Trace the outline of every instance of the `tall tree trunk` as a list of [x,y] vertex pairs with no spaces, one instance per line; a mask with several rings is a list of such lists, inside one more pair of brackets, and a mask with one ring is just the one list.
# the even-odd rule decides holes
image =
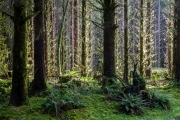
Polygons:
[[81,58],[82,69],[81,70],[81,75],[84,76],[86,75],[86,0],[82,0],[82,32],[81,30],[82,38],[82,43],[80,44],[82,44],[81,48],[82,46],[81,51],[82,51]]
[[115,69],[115,31],[117,27],[115,24],[115,0],[104,0],[104,32],[104,49],[103,54],[104,54],[103,71],[103,75],[104,77],[103,82],[103,86],[101,87],[105,87],[107,83],[112,84],[113,84],[113,78],[116,72]]
[[9,105],[16,106],[27,105],[29,104],[28,97],[28,93],[27,74],[27,40],[26,42],[27,32],[26,33],[27,28],[25,19],[26,17],[26,0],[14,0],[14,36],[13,55],[13,71],[12,84],[12,88],[11,92]]
[[174,57],[173,57],[174,59],[174,64],[173,62],[174,67],[173,65],[174,69],[174,76],[178,83],[180,82],[180,60],[179,62],[180,56],[180,8],[179,10],[180,6],[180,2],[179,0],[175,0],[175,8],[174,13],[175,17],[173,18],[175,18],[174,25],[175,30],[174,34],[175,32],[174,37],[174,42],[173,40],[174,44],[174,47],[173,45],[174,49],[174,55],[173,53]]
[[[168,40],[167,51],[167,55],[168,69],[168,75],[171,76],[172,76],[172,34],[171,30],[172,24],[171,22],[172,18],[171,20],[172,10],[172,5],[170,4],[169,5],[169,17],[167,25],[168,23],[168,31],[167,36]],[[169,0],[169,3],[172,1],[170,0]]]
[[70,12],[69,10],[70,14],[70,24],[71,28],[70,39],[70,55],[71,53],[70,58],[70,70],[72,70],[74,65],[74,62],[73,64],[74,60],[72,59],[74,59],[73,55],[74,57],[73,53],[74,53],[73,49],[74,51],[73,46],[73,0],[71,0],[70,3]]
[[79,0],[74,0],[74,66],[72,67],[76,67],[78,63],[78,37],[79,39],[78,35],[79,37],[78,23],[78,6]]
[[147,1],[147,17],[148,17],[146,30],[147,34],[146,43],[146,48],[147,54],[146,52],[147,56],[146,61],[146,67],[147,65],[145,72],[145,73],[147,77],[151,77],[151,57],[150,53],[151,49],[150,42],[151,30],[150,26],[151,22],[151,1],[149,1],[151,0]]
[[144,21],[143,8],[144,0],[141,0],[140,7],[140,70],[139,70],[141,77],[143,74],[143,65],[144,67],[143,59],[143,55],[144,57],[143,52],[143,19]]
[[[36,17],[35,15],[34,22],[34,32],[35,30],[34,39],[34,73],[35,71],[34,75],[33,88],[34,92],[36,92],[40,91],[45,90],[47,86],[46,87],[45,65],[45,46],[44,42],[45,42],[44,26],[44,17],[43,12],[40,12]],[[44,0],[34,0],[34,12],[42,11],[44,7]]]
[[124,73],[123,78],[127,83],[128,81],[128,0],[124,0]]
[[157,49],[158,52],[157,55],[158,53],[157,57],[158,67],[160,67],[161,63],[160,52],[161,48],[160,44],[161,38],[161,11],[160,0],[158,2],[158,42],[157,46],[158,44]]
[[[63,44],[64,46],[63,41],[64,43],[63,36],[64,26],[66,15],[67,8],[69,3],[69,1],[65,1],[67,2],[63,2],[63,13],[62,20],[59,30],[58,42],[57,53],[57,60],[58,70],[58,74],[61,75],[62,73],[63,66],[60,66],[63,64],[63,60],[64,58],[60,58],[60,55],[61,53],[64,54],[65,53],[62,53],[64,51],[62,51],[64,47]],[[62,56],[61,57],[65,57],[62,55]]]

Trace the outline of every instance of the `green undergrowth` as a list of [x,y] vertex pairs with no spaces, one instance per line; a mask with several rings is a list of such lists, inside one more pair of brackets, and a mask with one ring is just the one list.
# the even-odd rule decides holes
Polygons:
[[[94,81],[89,81],[85,79],[83,79],[82,85],[72,88],[71,84],[66,86],[71,88],[63,88],[66,89],[73,89],[73,94],[72,93],[72,92],[68,90],[69,97],[67,98],[71,98],[73,99],[66,99],[63,96],[59,97],[63,100],[66,100],[66,102],[69,102],[69,100],[73,100],[74,102],[74,98],[78,97],[77,103],[79,101],[84,104],[84,107],[68,110],[66,111],[66,115],[68,119],[69,120],[177,120],[179,119],[175,119],[180,117],[180,88],[174,87],[155,88],[147,89],[149,90],[156,94],[158,94],[161,98],[159,99],[164,99],[161,97],[167,97],[170,101],[171,105],[171,109],[169,110],[163,110],[160,108],[153,108],[151,109],[147,108],[143,108],[144,115],[140,116],[130,115],[124,114],[121,112],[119,112],[118,107],[119,103],[116,101],[109,100],[107,95],[103,93],[103,92],[100,85],[99,85]],[[42,104],[46,102],[48,96],[45,96],[41,97],[30,97],[29,102],[30,102],[30,106],[13,107],[8,105],[9,98],[8,97],[2,101],[1,100],[0,109],[0,120],[60,120],[57,116],[53,116],[45,112],[45,108],[42,107]],[[120,89],[118,87],[114,87],[112,88],[108,88],[108,91],[110,91],[110,95],[112,95],[117,92],[116,89]],[[73,83],[77,83],[77,81],[72,81]],[[61,91],[61,88],[57,89]],[[72,97],[72,95],[75,95],[75,97]],[[3,97],[1,94],[0,98]],[[50,93],[52,93],[51,90]]]
[[144,110],[144,114],[145,115],[141,116],[128,115],[121,113],[117,110],[118,102],[114,101],[107,100],[105,96],[105,95],[97,93],[89,94],[85,95],[83,99],[83,100],[86,104],[86,107],[81,109],[76,109],[68,111],[68,116],[69,120],[173,120],[179,120],[177,119],[180,115],[180,93],[179,95],[180,89],[176,88],[168,87],[170,88],[164,87],[166,88],[155,88],[150,90],[161,96],[167,96],[170,101],[171,105],[171,109],[169,110],[163,110],[160,108],[151,108],[153,109],[146,108],[142,110]]
[[2,105],[0,105],[0,120],[56,120],[56,119],[47,114],[43,114],[43,109],[42,111],[41,104],[46,101],[45,100],[44,98],[43,98],[34,97],[30,98],[30,106],[24,106],[18,107],[8,106],[8,101],[7,101]]

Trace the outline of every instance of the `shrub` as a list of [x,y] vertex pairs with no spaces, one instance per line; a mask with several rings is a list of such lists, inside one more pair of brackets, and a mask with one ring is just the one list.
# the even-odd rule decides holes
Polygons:
[[143,109],[146,103],[145,102],[142,98],[141,95],[134,96],[131,94],[123,94],[122,98],[121,96],[121,101],[119,106],[118,107],[119,111],[124,113],[126,114],[139,115],[143,115]]
[[159,80],[159,78],[161,78],[166,79],[168,76],[168,70],[164,68],[153,68],[152,71],[152,76],[153,76],[155,80]]
[[147,104],[146,103],[147,107],[154,108],[161,108],[166,110],[170,109],[170,100],[167,98],[171,98],[165,95],[163,95],[149,91],[145,90],[147,91],[141,91],[141,93],[143,100],[144,100],[148,103]]
[[167,96],[163,95],[158,95],[154,94],[154,97],[155,107],[161,107],[162,109],[169,110],[171,108],[170,101]]
[[48,114],[59,116],[60,114],[61,113],[67,110],[72,109],[79,108],[84,106],[84,104],[82,104],[80,100],[81,96],[80,95],[76,93],[77,92],[71,89],[64,88],[59,91],[55,89],[51,89],[50,92],[50,93],[47,97],[45,103],[42,104],[42,107],[46,110],[44,111],[50,113]]

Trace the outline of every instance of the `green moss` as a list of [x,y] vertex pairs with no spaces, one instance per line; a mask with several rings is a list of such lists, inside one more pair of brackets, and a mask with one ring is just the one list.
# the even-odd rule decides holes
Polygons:
[[8,104],[7,103],[0,106],[0,120],[6,120],[10,119],[21,120],[56,120],[56,119],[47,114],[43,114],[43,110],[41,108],[41,104],[46,100],[43,98],[37,98],[33,97],[35,98],[30,98],[30,106],[24,106],[18,107],[8,106]]
[[[165,95],[169,96],[171,103],[171,110],[151,109],[144,109],[144,116],[134,116],[123,114],[118,111],[117,107],[119,103],[114,101],[110,101],[106,99],[108,97],[103,94],[102,94],[101,90],[99,86],[93,86],[93,83],[92,86],[89,86],[82,89],[83,85],[79,91],[78,90],[76,91],[82,95],[81,101],[87,106],[79,109],[75,109],[67,111],[67,115],[69,119],[70,120],[170,120],[174,118],[178,118],[180,115],[180,101],[180,93],[179,95],[180,90],[179,88],[169,87],[160,88],[156,88],[152,89],[154,93],[155,92],[158,91],[158,94]],[[9,107],[8,104],[8,100],[4,101],[6,102],[2,104],[0,104],[0,120],[16,119],[17,120],[56,120],[58,119],[47,114],[44,114],[44,111],[41,106],[45,101],[46,100],[45,98],[37,97],[33,97],[31,98],[30,99],[30,106],[13,107]],[[81,93],[80,91],[85,91]]]
[[178,94],[180,91],[180,90],[176,88],[172,88],[164,89],[166,88],[162,88],[160,89],[155,89],[155,91],[158,90],[158,93],[161,94],[165,94],[169,96],[171,100],[171,104],[172,104],[171,110],[152,109],[145,109],[144,112],[144,116],[132,116],[123,114],[118,111],[116,107],[118,104],[117,102],[109,101],[105,100],[105,96],[100,94],[89,94],[84,96],[83,101],[86,102],[86,107],[81,109],[77,109],[68,111],[67,113],[70,120],[122,120],[120,119],[127,120],[169,120],[177,117],[180,116],[180,107],[179,109],[180,103],[177,101],[180,101],[180,95]]

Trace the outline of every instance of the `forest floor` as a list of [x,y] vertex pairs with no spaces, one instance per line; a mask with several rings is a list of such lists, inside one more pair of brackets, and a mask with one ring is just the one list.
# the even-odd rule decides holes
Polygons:
[[[171,105],[171,109],[169,110],[164,110],[156,108],[157,109],[144,109],[144,115],[142,116],[127,115],[119,112],[117,109],[117,107],[119,103],[115,101],[111,101],[106,99],[107,97],[104,93],[103,95],[100,86],[96,85],[92,85],[92,86],[87,89],[89,90],[84,91],[81,98],[81,102],[85,104],[85,107],[77,109],[68,110],[65,115],[66,115],[66,119],[71,120],[180,120],[180,88],[168,86],[169,82],[170,81],[160,80],[158,81],[152,81],[148,82],[148,86],[147,86],[149,90],[162,95],[167,96],[170,101]],[[8,94],[0,94],[0,120],[57,120],[58,118],[54,116],[51,116],[43,111],[42,107],[42,103],[46,102],[46,97],[30,97],[30,106],[24,106],[18,107],[8,106],[9,96],[9,92],[6,93]]]

